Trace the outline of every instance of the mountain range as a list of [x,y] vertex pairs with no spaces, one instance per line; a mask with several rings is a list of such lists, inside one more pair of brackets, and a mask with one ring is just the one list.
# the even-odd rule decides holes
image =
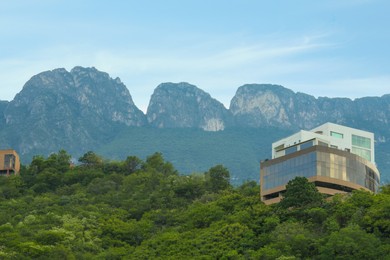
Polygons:
[[156,87],[150,99],[146,114],[136,107],[128,90],[119,78],[112,78],[106,73],[93,68],[74,67],[70,72],[62,68],[40,73],[30,79],[12,101],[0,101],[0,148],[12,148],[18,151],[23,163],[29,163],[33,155],[45,155],[64,149],[77,158],[91,149],[111,159],[122,159],[127,156],[134,155],[143,158],[157,151],[162,152],[165,158],[173,163],[183,173],[204,171],[216,164],[222,164],[229,168],[234,180],[239,183],[245,180],[258,180],[259,170],[259,161],[271,155],[271,143],[300,129],[309,129],[326,122],[331,122],[374,132],[376,140],[376,160],[384,182],[390,178],[390,107],[390,94],[379,97],[365,97],[356,99],[316,97],[303,93],[296,93],[282,86],[267,84],[249,84],[239,87],[228,108],[201,89],[188,83],[163,83]]

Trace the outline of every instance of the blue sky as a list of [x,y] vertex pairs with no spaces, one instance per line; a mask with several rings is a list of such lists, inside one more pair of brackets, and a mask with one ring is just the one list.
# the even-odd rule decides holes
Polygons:
[[279,84],[296,92],[303,92],[314,96],[343,97],[356,98],[364,96],[379,96],[390,93],[390,0],[333,0],[323,1],[301,0],[292,1],[228,0],[145,0],[141,1],[43,0],[13,0],[0,2],[0,100],[12,100],[32,76],[41,72],[61,67],[71,70],[75,66],[95,67],[110,74],[112,78],[119,77],[128,88],[137,106],[145,112],[151,95],[157,85],[163,82],[188,82],[197,86],[228,106],[238,87],[247,83],[266,83]]

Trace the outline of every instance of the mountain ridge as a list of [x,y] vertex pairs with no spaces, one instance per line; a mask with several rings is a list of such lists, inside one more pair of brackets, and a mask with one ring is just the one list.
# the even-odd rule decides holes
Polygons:
[[[189,165],[194,165],[193,172],[213,165],[194,167],[202,162],[185,160],[169,148],[170,144],[178,143],[176,149],[191,156],[200,152],[207,153],[209,157],[220,158],[220,162],[203,157],[192,156],[201,160],[226,164],[235,160],[234,170],[242,175],[254,176],[259,172],[254,166],[250,169],[240,165],[239,161],[249,165],[257,165],[260,158],[255,162],[249,154],[256,153],[266,157],[270,149],[269,140],[256,137],[256,133],[271,138],[283,137],[281,133],[285,134],[302,129],[310,129],[327,121],[374,132],[378,146],[380,170],[390,166],[390,93],[379,97],[364,97],[355,99],[318,97],[299,92],[295,92],[282,86],[273,84],[246,84],[239,87],[231,100],[229,108],[203,90],[189,83],[162,83],[156,87],[151,97],[146,113],[140,110],[133,101],[129,91],[119,78],[111,78],[109,74],[96,69],[77,66],[70,71],[62,68],[41,72],[30,79],[12,101],[0,101],[0,138],[1,148],[14,148],[19,152],[24,162],[28,161],[36,154],[49,154],[64,148],[76,157],[90,150],[98,150],[104,153],[104,147],[109,147],[123,133],[131,132],[129,128],[139,128],[145,130],[132,132],[138,136],[123,135],[134,143],[127,143],[126,139],[120,140],[130,147],[135,143],[138,150],[126,151],[131,153],[161,149],[173,156],[166,159],[176,162],[179,157]],[[227,149],[234,150],[229,159],[223,160],[216,150],[206,148],[210,144],[220,146],[223,154]],[[161,135],[157,129],[183,129],[182,139],[168,134]],[[144,149],[139,140],[153,139],[155,143],[147,142],[150,148]],[[211,133],[205,134],[183,130],[192,128]],[[191,134],[197,134],[199,144],[189,144],[197,138],[191,138]],[[121,157],[125,151],[116,151],[115,157]],[[231,129],[233,131],[215,135],[211,132],[222,132]],[[168,138],[162,147],[160,138]],[[228,146],[223,142],[233,142],[235,146]],[[150,137],[143,135],[142,131],[149,133]],[[187,144],[192,149],[184,149]],[[236,129],[255,129],[249,131]],[[219,141],[211,140],[217,136]],[[235,150],[238,158],[234,160]],[[148,131],[153,127],[157,131]],[[177,130],[177,137],[182,134]],[[183,168],[189,169],[183,164]]]

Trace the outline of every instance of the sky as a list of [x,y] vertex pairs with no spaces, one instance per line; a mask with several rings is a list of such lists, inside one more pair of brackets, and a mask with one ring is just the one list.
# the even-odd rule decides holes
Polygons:
[[94,67],[109,74],[113,78],[119,77],[129,90],[134,102],[141,110],[146,111],[152,93],[159,84],[165,82],[187,82],[195,85],[205,91],[228,107],[239,86],[250,83],[268,83],[281,85],[294,91],[316,96],[359,98],[366,96],[380,96],[390,93],[390,0],[325,0],[321,1],[305,0],[286,1],[236,0],[122,0],[13,0],[0,2],[0,100],[11,101],[31,77],[41,72],[63,67],[69,71],[75,66]]

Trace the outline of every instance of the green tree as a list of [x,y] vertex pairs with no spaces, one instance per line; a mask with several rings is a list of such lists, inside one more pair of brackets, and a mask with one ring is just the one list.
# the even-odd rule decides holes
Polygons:
[[96,195],[105,194],[109,192],[115,191],[117,189],[117,185],[114,181],[103,178],[94,178],[89,184],[87,188],[87,191],[92,194]]
[[40,155],[35,155],[37,156],[33,156],[32,162],[30,164],[29,170],[33,173],[37,173],[41,171],[45,168],[45,159],[44,157]]
[[166,176],[169,175],[173,174],[177,174],[177,171],[176,171],[171,163],[164,160],[162,153],[157,152],[152,155],[147,157],[146,162],[143,166],[144,171],[145,170],[154,170]]
[[230,182],[230,174],[227,168],[226,168],[222,165],[217,165],[209,169],[209,171],[205,173],[206,177],[206,183],[210,191],[214,192],[218,192],[222,190],[224,190],[231,187]]
[[390,237],[390,194],[380,193],[374,196],[374,202],[372,206],[368,209],[364,217],[364,225],[366,229],[372,232],[376,232],[383,237],[389,239]]
[[221,207],[220,207],[214,203],[208,203],[206,204],[202,203],[196,202],[192,204],[191,205],[182,217],[184,217],[190,225],[190,227],[197,228],[204,228],[210,226],[213,222],[218,220],[221,219],[224,214],[224,212]]
[[287,221],[278,225],[271,233],[270,237],[272,242],[271,246],[281,251],[285,256],[287,255],[299,257],[299,259],[304,259],[311,258],[318,253],[318,246],[314,234],[309,231],[305,226],[298,222]]
[[40,193],[46,192],[50,190],[53,191],[58,187],[62,185],[62,180],[63,176],[54,168],[46,168],[41,172],[37,175],[35,184],[33,185],[32,189],[37,192]]
[[390,184],[388,184],[381,186],[380,189],[380,193],[390,195]]
[[69,155],[65,150],[61,150],[57,153],[54,153],[49,156],[45,162],[45,167],[49,167],[54,168],[60,172],[61,173],[63,173],[69,170],[70,169],[71,159],[71,155]]
[[298,176],[288,182],[286,186],[286,190],[280,203],[279,204],[280,207],[285,209],[292,208],[298,208],[316,206],[323,204],[323,197],[321,193],[317,189],[314,183],[310,183],[307,178]]
[[204,194],[205,190],[205,180],[203,175],[191,174],[193,175],[187,176],[173,176],[175,177],[172,182],[172,188],[175,193],[178,197],[193,200],[200,197]]
[[320,249],[321,259],[378,259],[384,259],[386,253],[382,251],[380,246],[381,244],[379,239],[372,234],[369,234],[362,230],[356,225],[352,225],[342,229],[338,232],[334,232],[328,237],[327,241]]
[[246,181],[237,188],[237,189],[242,195],[249,196],[256,196],[258,197],[260,193],[260,187],[256,181]]
[[124,162],[124,166],[125,174],[130,174],[135,172],[138,170],[140,170],[143,162],[142,160],[135,156],[128,156]]
[[25,184],[20,176],[21,175],[12,175],[6,178],[2,177],[0,177],[0,198],[3,197],[6,199],[16,198],[22,195],[23,192],[25,192]]
[[96,167],[98,166],[102,166],[103,162],[103,158],[91,151],[88,151],[88,152],[84,154],[84,155],[80,157],[78,161],[82,163],[83,165],[88,166],[92,166]]
[[119,219],[110,217],[110,218],[106,220],[102,226],[102,234],[105,243],[111,243],[123,246],[126,244],[135,245],[139,245],[146,238],[151,236],[153,232],[153,226],[151,222],[145,220],[137,221],[133,219],[128,221],[123,221]]

